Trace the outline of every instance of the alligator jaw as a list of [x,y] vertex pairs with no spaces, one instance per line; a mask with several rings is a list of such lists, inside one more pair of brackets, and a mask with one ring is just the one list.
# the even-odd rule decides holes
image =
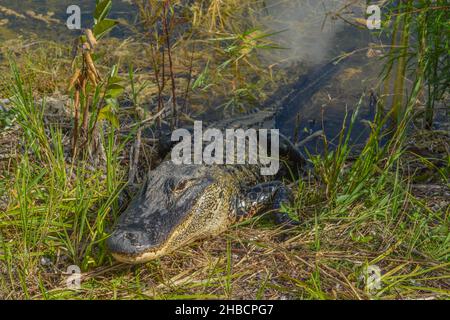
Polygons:
[[157,258],[164,255],[166,252],[166,250],[162,249],[158,250],[153,250],[145,251],[137,255],[130,255],[118,253],[111,253],[114,258],[118,261],[124,263],[131,264],[135,264],[144,263]]
[[[126,253],[121,250],[116,251],[112,250],[111,255],[120,262],[131,264],[135,264],[144,263],[172,252],[182,246],[202,238],[209,236],[216,235],[226,230],[226,228],[230,220],[229,219],[228,213],[230,209],[228,206],[221,206],[219,200],[219,204],[214,211],[209,212],[205,215],[197,215],[191,214],[176,227],[168,238],[158,247],[151,247],[140,251],[138,250],[134,253]],[[195,207],[192,211],[197,212],[203,201],[199,200]]]
[[133,264],[144,263],[170,253],[181,247],[199,239],[216,235],[227,229],[230,222],[230,213],[233,212],[234,204],[233,200],[239,189],[236,181],[223,167],[195,165],[188,165],[178,166],[169,161],[165,161],[151,173],[142,189],[119,219],[113,232],[107,240],[107,245],[113,257],[121,262]]
[[192,223],[192,217],[182,222],[175,231],[171,234],[169,238],[157,247],[150,247],[141,251],[137,250],[133,253],[128,253],[123,250],[113,251],[111,252],[112,256],[120,262],[131,264],[135,264],[144,263],[158,258],[164,255],[173,251],[184,243],[176,240],[180,233],[183,233],[187,226]]

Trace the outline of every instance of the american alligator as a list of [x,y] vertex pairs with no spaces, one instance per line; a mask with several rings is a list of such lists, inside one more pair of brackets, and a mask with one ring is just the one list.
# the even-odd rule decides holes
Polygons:
[[[366,74],[374,74],[370,68],[357,72],[351,85],[340,80],[343,68],[349,68],[350,62],[342,61],[338,64],[330,63],[314,68],[281,94],[276,94],[269,101],[270,108],[265,108],[254,114],[243,116],[213,124],[214,128],[224,129],[243,128],[280,128],[280,154],[286,161],[279,161],[283,166],[277,177],[271,177],[272,181],[261,175],[258,166],[234,165],[177,165],[166,159],[154,170],[150,172],[145,184],[119,219],[112,234],[107,240],[107,244],[112,254],[117,260],[128,263],[139,263],[160,257],[196,240],[221,233],[234,223],[270,208],[274,209],[276,220],[282,223],[290,221],[286,215],[281,213],[279,209],[282,203],[289,201],[290,195],[289,191],[280,180],[284,174],[288,176],[304,165],[304,158],[295,144],[294,124],[296,116],[307,105],[311,105],[315,113],[319,115],[324,102],[316,103],[316,93],[320,93],[324,87],[338,92],[339,100],[331,99],[331,103],[339,103],[344,107],[358,104],[362,91],[361,84]],[[345,111],[333,117],[334,124],[345,117]],[[365,129],[361,127],[355,132],[360,136]],[[282,170],[293,164],[298,166],[293,169]]]
[[[174,164],[170,159],[166,159],[154,170],[150,172],[143,187],[120,218],[107,243],[112,255],[119,261],[129,263],[142,263],[169,253],[195,240],[216,235],[224,231],[232,224],[271,208],[275,211],[275,218],[278,223],[287,223],[291,221],[287,215],[279,210],[282,203],[290,201],[290,191],[278,178],[287,172],[281,169],[277,177],[269,177],[261,175],[259,165],[224,165]],[[276,128],[283,125],[275,123],[276,113],[295,102],[297,107],[301,101],[308,101],[313,91],[317,90],[338,69],[332,63],[315,70],[309,78],[308,90],[300,90],[295,86],[280,103],[281,107],[265,109],[252,114],[218,122],[210,126],[218,129],[249,128]],[[290,142],[281,135],[280,142],[280,152],[285,161],[280,161],[284,169],[288,165],[295,165],[299,168],[304,165],[304,158]]]

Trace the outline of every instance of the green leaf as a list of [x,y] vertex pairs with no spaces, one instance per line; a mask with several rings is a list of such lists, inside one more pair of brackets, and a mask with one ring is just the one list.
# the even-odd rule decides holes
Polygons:
[[117,111],[119,108],[119,104],[117,99],[113,98],[105,98],[106,104],[110,106],[111,107],[113,111]]
[[110,105],[106,105],[106,106],[102,108],[99,112],[98,117],[98,121],[105,120],[111,123],[112,126],[116,128],[119,128],[119,122],[118,118],[114,112],[113,111],[113,107]]
[[94,13],[94,20],[96,25],[104,19],[110,11],[112,6],[112,0],[102,0],[104,1],[97,2],[97,4]]
[[113,65],[110,73],[111,77],[116,77],[118,74],[118,67],[117,65]]
[[122,86],[116,83],[112,84],[110,84],[107,89],[106,96],[109,98],[116,98],[120,96],[123,92],[125,88]]
[[95,25],[93,31],[94,35],[98,41],[98,39],[99,39],[107,33],[119,23],[115,20],[109,19],[105,19]]
[[121,77],[115,76],[114,76],[110,78],[109,81],[110,84],[116,84],[124,81]]

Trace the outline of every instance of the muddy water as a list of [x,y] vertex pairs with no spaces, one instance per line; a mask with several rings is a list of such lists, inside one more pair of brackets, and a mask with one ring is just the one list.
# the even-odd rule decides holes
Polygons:
[[[89,28],[92,24],[92,14],[95,4],[95,0],[0,0],[0,40],[11,39],[19,36],[26,37],[37,37],[47,39],[58,40],[69,39],[78,31],[69,31],[65,25],[68,16],[66,12],[69,5],[78,5],[82,13],[82,28]],[[122,0],[114,0],[111,17],[117,19],[123,19],[126,21],[133,21],[136,17],[136,11],[130,3],[132,1]],[[126,29],[118,27],[114,31],[114,36],[122,36],[126,34]]]
[[[377,56],[377,50],[368,48],[381,40],[365,28],[358,29],[333,16],[331,12],[338,12],[350,19],[365,17],[360,7],[356,6],[339,11],[345,1],[337,0],[317,1],[301,0],[281,1],[277,0],[268,0],[266,9],[261,15],[261,22],[268,29],[274,32],[284,30],[275,36],[274,40],[286,49],[263,57],[268,65],[278,64],[284,68],[298,68],[299,72],[292,72],[294,85],[287,89],[283,88],[271,101],[282,101],[275,125],[284,134],[296,142],[306,139],[311,135],[323,130],[331,144],[335,143],[345,117],[348,122],[361,98],[361,109],[351,137],[351,144],[362,144],[368,135],[368,127],[365,120],[372,120],[375,112],[371,92],[375,87],[377,77],[381,69],[381,63]],[[54,40],[63,40],[72,39],[78,31],[69,31],[64,24],[67,18],[66,10],[69,5],[76,4],[80,6],[82,11],[82,28],[90,27],[95,0],[0,0],[0,40],[18,37],[41,37]],[[111,17],[130,22],[136,21],[137,12],[128,0],[115,0]],[[303,145],[312,153],[319,152],[323,149],[322,139],[316,137]],[[124,37],[127,33],[126,27],[116,28],[112,36]],[[336,58],[344,54],[350,54],[345,58],[340,60]]]
[[[300,142],[312,153],[323,151],[324,145],[319,133],[324,132],[331,148],[335,147],[344,122],[348,128],[352,115],[357,117],[350,136],[350,143],[359,149],[368,137],[370,130],[368,122],[374,120],[377,82],[382,68],[380,45],[384,41],[364,26],[356,27],[358,21],[365,17],[365,1],[353,1],[354,6],[345,6],[349,1],[334,0],[320,1],[299,0],[283,1],[269,1],[269,18],[266,23],[271,29],[287,30],[276,37],[287,49],[281,52],[280,60],[285,62],[287,68],[299,63],[307,66],[307,72],[299,75],[286,99],[281,95],[281,111],[277,115],[275,124],[280,131],[294,142]],[[344,20],[332,15],[337,12]],[[360,111],[355,115],[358,105]]]
[[[359,149],[363,146],[370,132],[369,122],[373,121],[376,111],[376,95],[379,75],[383,64],[369,46],[377,40],[374,36],[364,30],[355,30],[351,27],[344,27],[337,35],[330,50],[335,52],[336,56],[324,59],[320,63],[312,64],[306,74],[300,75],[291,92],[281,105],[282,111],[277,114],[276,123],[281,132],[296,143],[309,141],[303,144],[310,152],[314,153],[323,151],[324,145],[319,133],[324,132],[331,148],[336,146],[344,122],[348,129],[352,116],[356,116],[350,136],[350,143]],[[342,59],[338,58],[339,53],[353,53]],[[319,138],[308,140],[312,134]],[[352,41],[348,41],[348,34],[352,34]]]

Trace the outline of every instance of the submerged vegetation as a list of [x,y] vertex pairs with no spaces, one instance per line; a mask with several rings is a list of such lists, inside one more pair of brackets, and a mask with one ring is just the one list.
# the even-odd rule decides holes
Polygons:
[[[282,208],[301,223],[289,229],[274,225],[263,215],[238,224],[219,237],[195,243],[172,254],[140,266],[131,266],[115,262],[106,250],[105,239],[147,171],[159,163],[157,133],[162,128],[189,124],[196,118],[215,119],[263,107],[273,93],[293,83],[309,67],[300,61],[285,68],[283,62],[272,58],[287,49],[277,38],[284,30],[268,30],[260,21],[266,7],[263,1],[251,0],[154,1],[134,0],[140,23],[135,25],[123,23],[134,35],[126,39],[98,37],[116,23],[110,22],[98,27],[108,17],[111,0],[97,1],[93,34],[84,33],[76,45],[49,41],[11,40],[1,43],[0,88],[0,298],[13,299],[113,298],[154,299],[216,298],[289,299],[448,299],[450,295],[450,194],[449,187],[450,163],[448,121],[449,83],[448,4],[443,1],[387,1],[381,35],[391,39],[391,44],[382,44],[379,63],[384,66],[379,78],[381,87],[375,88],[378,108],[375,116],[368,124],[371,133],[356,155],[350,141],[350,134],[365,97],[347,118],[333,148],[325,136],[325,152],[309,157],[308,175],[297,181],[289,182],[296,199]],[[75,290],[67,288],[67,267],[78,265],[82,270],[81,289]],[[374,265],[382,272],[380,286],[371,286],[367,279]]]

